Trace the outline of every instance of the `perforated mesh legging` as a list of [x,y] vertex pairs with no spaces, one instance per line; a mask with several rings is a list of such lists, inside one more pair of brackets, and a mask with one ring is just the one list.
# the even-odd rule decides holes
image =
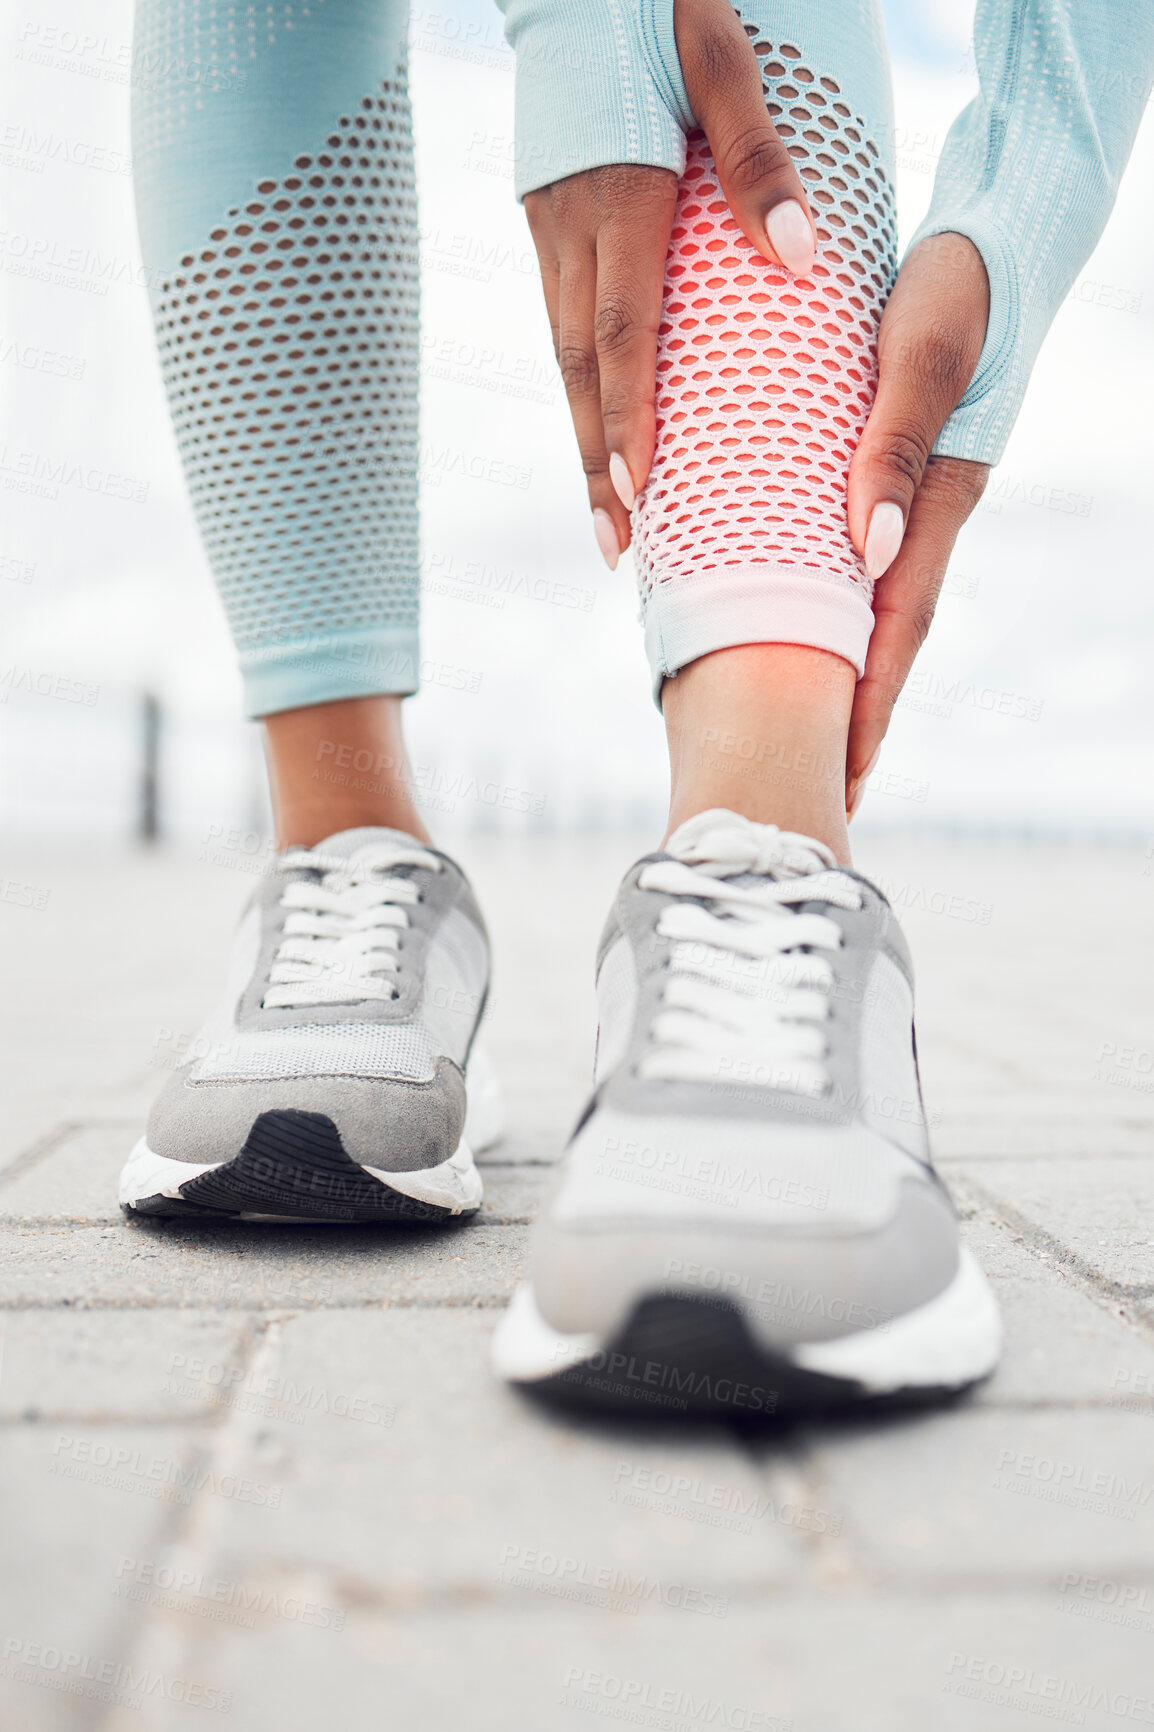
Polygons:
[[[222,0],[138,0],[132,105],[138,210],[166,385],[193,502],[238,647],[250,712],[257,715],[336,698],[415,688],[418,665],[417,385],[418,378],[417,234],[405,62],[405,0],[272,0],[261,7]],[[738,9],[761,62],[769,110],[798,162],[818,221],[818,260],[810,278],[794,279],[757,256],[729,216],[702,136],[691,138],[668,264],[658,374],[658,456],[634,514],[638,565],[654,683],[711,649],[757,641],[794,641],[832,650],[861,667],[872,622],[870,589],[845,527],[846,470],[873,396],[877,321],[894,272],[894,216],[887,156],[892,130],[884,46],[863,11],[841,66],[808,55],[806,42],[773,33],[780,0],[742,0]]]
[[[744,642],[785,641],[829,649],[862,668],[872,623],[871,588],[846,526],[846,473],[875,393],[877,324],[895,272],[895,215],[881,144],[827,66],[806,57],[805,43],[779,40],[746,22],[759,58],[769,112],[799,166],[818,230],[817,258],[811,276],[796,278],[758,256],[730,216],[704,135],[691,136],[668,259],[658,364],[656,460],[634,515],[635,546],[648,649],[658,692],[662,678],[708,651]],[[738,8],[743,17],[773,16],[773,6],[760,0]]]
[[238,647],[250,714],[375,692],[409,692],[416,687],[419,566],[417,507],[418,286],[416,205],[405,58],[406,0],[309,0],[258,6],[215,0],[137,0],[132,121],[139,220],[166,389],[196,515]]

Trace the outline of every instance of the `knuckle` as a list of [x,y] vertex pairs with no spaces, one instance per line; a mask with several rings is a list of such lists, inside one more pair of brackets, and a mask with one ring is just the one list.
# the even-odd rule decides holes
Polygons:
[[910,496],[918,486],[929,462],[930,447],[925,437],[919,432],[889,431],[884,436],[875,453],[875,461],[885,475]]
[[753,128],[737,135],[729,144],[725,154],[726,174],[735,191],[740,194],[753,193],[781,176],[783,170],[788,170],[792,181],[792,173],[784,148],[774,132],[767,127]]
[[585,345],[562,341],[557,355],[559,369],[567,394],[580,397],[594,394],[598,387],[598,369],[596,355]]
[[962,520],[969,516],[981,499],[989,479],[989,465],[952,457],[930,457],[922,483],[922,492],[951,510]]
[[906,616],[911,640],[916,653],[925,642],[934,618],[936,603],[936,593],[919,597]]
[[638,326],[632,310],[623,299],[611,297],[603,301],[597,309],[594,321],[594,339],[598,351],[612,355],[628,348],[638,333]]

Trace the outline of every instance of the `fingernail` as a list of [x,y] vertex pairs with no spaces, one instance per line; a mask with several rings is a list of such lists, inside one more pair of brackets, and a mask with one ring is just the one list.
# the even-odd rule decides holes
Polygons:
[[904,533],[904,519],[900,506],[891,502],[883,502],[875,506],[870,518],[863,555],[868,576],[875,580],[881,577],[893,562],[900,548]]
[[635,502],[636,492],[629,469],[623,457],[614,451],[609,457],[609,470],[612,483],[622,503],[628,510],[632,510]]
[[602,508],[596,508],[593,513],[593,520],[596,538],[602,556],[611,571],[616,570],[620,552],[620,547],[616,528],[610,514]]
[[770,243],[781,262],[794,274],[803,275],[811,270],[815,260],[815,245],[812,227],[801,204],[795,200],[788,200],[775,205],[768,214],[766,220],[766,232]]
[[847,792],[847,820],[853,818],[863,798],[867,782],[879,759],[881,747],[880,743],[863,771],[850,782]]

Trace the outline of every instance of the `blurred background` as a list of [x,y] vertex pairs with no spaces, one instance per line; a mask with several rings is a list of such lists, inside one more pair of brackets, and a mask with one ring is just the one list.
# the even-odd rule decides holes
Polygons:
[[[0,231],[0,493],[0,822],[8,836],[122,842],[148,824],[180,848],[261,852],[268,825],[257,728],[243,720],[231,646],[184,493],[154,353],[133,214],[129,128],[131,0],[101,0],[98,24],[81,0],[28,1],[2,27],[4,225]],[[422,221],[424,691],[408,706],[416,771],[436,833],[639,831],[661,824],[667,788],[661,729],[648,689],[629,560],[611,577],[598,558],[523,214],[513,200],[513,64],[490,0],[433,8],[417,2],[410,36]],[[1113,218],[1054,326],[1007,454],[958,548],[933,632],[897,714],[858,828],[1146,842],[1154,733],[1145,698],[1154,646],[1154,595],[1148,533],[1154,377],[1154,128],[1147,117]],[[968,45],[972,8],[954,0],[889,0],[901,230],[907,239],[925,208],[947,126],[976,86]]]

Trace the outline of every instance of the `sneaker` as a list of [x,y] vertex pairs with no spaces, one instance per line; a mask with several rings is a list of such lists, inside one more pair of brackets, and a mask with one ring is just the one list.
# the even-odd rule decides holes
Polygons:
[[474,1214],[483,1198],[472,1151],[497,1140],[501,1119],[495,1084],[475,1041],[488,989],[488,943],[484,924],[465,876],[448,856],[392,829],[359,828],[334,835],[313,849],[293,848],[279,856],[239,927],[226,996],[160,1094],[120,1179],[120,1202],[141,1214],[293,1221],[433,1221]]
[[560,1398],[638,1412],[763,1415],[942,1397],[988,1376],[998,1357],[1001,1325],[985,1278],[959,1240],[954,1208],[930,1161],[915,1052],[910,961],[897,921],[881,891],[815,841],[720,810],[695,816],[626,875],[602,938],[598,977],[600,1021],[594,1087],[534,1241],[529,1280],[517,1293],[495,1339],[495,1363],[504,1378]]

